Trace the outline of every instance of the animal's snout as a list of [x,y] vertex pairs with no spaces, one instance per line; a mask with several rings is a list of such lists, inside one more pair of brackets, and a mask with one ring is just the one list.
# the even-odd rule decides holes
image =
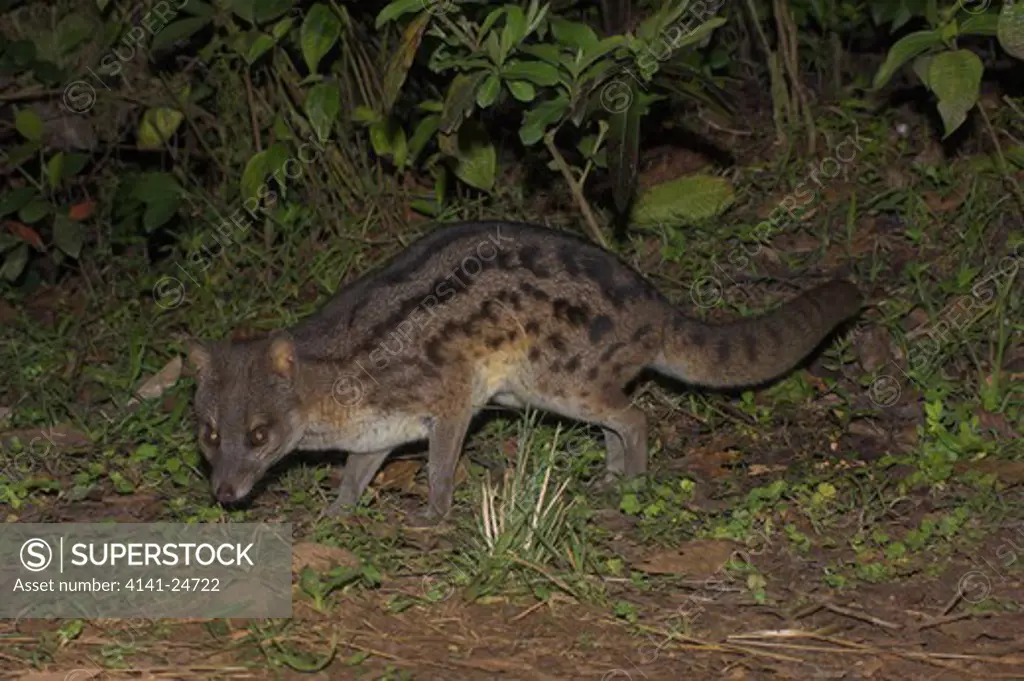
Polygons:
[[238,491],[235,486],[227,482],[222,482],[217,487],[215,491],[215,496],[218,502],[222,504],[231,504],[239,499]]

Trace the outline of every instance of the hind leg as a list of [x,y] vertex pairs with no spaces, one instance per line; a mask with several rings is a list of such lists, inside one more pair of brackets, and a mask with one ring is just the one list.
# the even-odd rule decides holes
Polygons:
[[632,406],[628,397],[620,391],[591,396],[587,399],[575,398],[560,398],[538,394],[520,394],[520,399],[538,408],[556,413],[562,416],[600,426],[603,432],[606,450],[606,478],[614,479],[621,476],[632,477],[644,474],[647,469],[647,416],[639,409]]
[[[606,446],[606,468],[608,476],[618,476],[633,477],[645,474],[647,470],[647,417],[639,408],[628,406],[616,411],[610,419],[602,422]],[[628,405],[628,398],[622,395],[622,400]]]

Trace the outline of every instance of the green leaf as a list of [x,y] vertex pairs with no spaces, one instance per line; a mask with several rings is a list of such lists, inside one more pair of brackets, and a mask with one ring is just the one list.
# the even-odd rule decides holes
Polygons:
[[382,104],[382,109],[385,114],[389,114],[400,94],[401,90],[431,18],[429,13],[424,12],[411,21],[403,33],[401,45],[393,54],[388,63],[384,77]]
[[291,17],[286,17],[275,24],[271,30],[271,35],[274,37],[275,41],[279,41],[287,35],[291,29],[294,23],[294,19]]
[[350,114],[352,121],[362,125],[368,125],[378,121],[383,118],[378,112],[366,106],[358,106]]
[[491,63],[496,65],[502,63],[503,59],[501,52],[498,35],[495,33],[490,33],[484,41],[484,45],[485,51],[491,62]]
[[61,183],[64,165],[64,156],[63,152],[58,152],[51,157],[47,163],[47,177],[51,187],[56,187]]
[[536,91],[533,85],[525,81],[507,81],[506,84],[512,94],[517,100],[525,103],[532,102],[536,96]]
[[35,61],[32,65],[32,70],[36,78],[41,82],[51,85],[55,85],[66,78],[64,71],[60,69],[57,65],[45,60]]
[[961,21],[959,27],[958,35],[968,35],[997,36],[999,21],[999,15],[994,13],[982,13],[968,16]]
[[496,151],[483,125],[478,121],[468,121],[460,127],[457,135],[442,135],[439,139],[442,151],[455,160],[453,171],[460,180],[471,186],[484,191],[491,191],[496,177],[497,163]]
[[170,221],[176,215],[180,202],[179,194],[173,193],[166,196],[159,200],[151,202],[146,205],[146,209],[143,215],[143,227],[147,233],[149,233]]
[[21,209],[36,195],[36,190],[32,187],[21,187],[10,191],[0,199],[0,217],[4,217]]
[[541,140],[549,127],[560,119],[567,112],[570,102],[564,93],[560,93],[553,99],[542,102],[524,114],[524,121],[519,133],[521,140],[525,146],[531,146]]
[[550,23],[553,35],[559,43],[586,51],[593,48],[598,44],[599,40],[595,32],[586,24],[570,21],[561,17],[551,16]]
[[620,113],[612,115],[609,122],[608,153],[609,170],[613,184],[613,198],[618,211],[623,214],[628,208],[633,197],[639,164],[640,120],[641,104],[638,97],[632,96],[628,107]]
[[89,156],[82,154],[70,153],[64,156],[63,167],[63,179],[75,177],[85,167],[89,160]]
[[247,50],[245,56],[246,61],[250,66],[256,62],[260,57],[273,48],[276,43],[272,36],[258,31]]
[[317,2],[307,13],[300,31],[300,41],[303,57],[308,68],[311,73],[316,73],[321,60],[337,42],[340,36],[342,25],[335,13],[324,5]]
[[238,16],[252,24],[257,25],[268,22],[279,17],[292,8],[294,0],[230,0],[231,10]]
[[27,265],[29,253],[28,248],[28,244],[23,243],[7,253],[2,268],[0,268],[0,276],[9,281],[15,281],[22,273]]
[[153,54],[157,56],[169,52],[179,41],[183,42],[212,22],[208,17],[191,17],[168,24],[158,33],[154,37],[150,49]]
[[28,203],[19,210],[18,215],[19,220],[26,224],[34,224],[43,218],[51,212],[51,207],[49,203],[41,199],[37,198]]
[[34,43],[28,40],[18,40],[10,43],[7,47],[6,55],[10,57],[16,67],[28,68],[37,58],[37,51]]
[[714,17],[692,30],[687,32],[683,37],[675,39],[671,44],[672,50],[678,50],[691,45],[700,43],[706,39],[715,29],[727,23],[727,19],[723,17]]
[[506,6],[502,5],[492,10],[486,17],[476,33],[478,41],[483,36],[490,32],[499,19],[501,19],[507,12],[510,6]]
[[400,125],[396,125],[392,140],[392,156],[394,164],[400,169],[404,168],[408,160],[408,141],[404,130]]
[[490,107],[496,100],[500,91],[501,85],[501,81],[499,77],[492,73],[486,78],[476,94],[476,103],[482,109]]
[[521,51],[537,57],[547,64],[557,67],[562,63],[562,55],[561,51],[556,45],[548,44],[536,44],[534,45],[525,45],[521,47]]
[[53,234],[56,247],[71,258],[78,259],[82,248],[84,236],[82,226],[78,223],[72,221],[64,215],[57,215],[54,221]]
[[41,119],[33,110],[25,108],[17,112],[15,120],[15,127],[20,134],[27,139],[34,142],[38,142],[42,139],[43,125]]
[[414,164],[422,151],[438,131],[440,123],[440,115],[432,115],[424,118],[417,126],[409,142],[409,162]]
[[[599,59],[612,51],[625,45],[627,41],[621,36],[612,36],[599,42],[596,46],[585,52],[578,66],[576,67],[578,71],[582,71]],[[615,64],[611,60],[608,64]]]
[[178,196],[182,190],[174,176],[169,173],[161,172],[148,172],[137,177],[131,185],[130,197],[145,204],[164,201],[170,196]]
[[153,108],[145,111],[140,121],[137,131],[137,148],[145,150],[161,150],[171,138],[184,119],[184,115],[179,111],[168,108]]
[[980,92],[980,84],[984,69],[981,59],[971,50],[961,50],[942,52],[934,56],[929,66],[928,75],[929,88],[939,98],[938,109],[945,128],[943,140],[961,126],[966,119],[968,112],[976,105]]
[[637,37],[643,42],[649,45],[660,38],[675,21],[683,11],[687,10],[689,2],[669,2],[661,3],[658,11],[647,17],[637,28],[635,32]]
[[29,141],[22,144],[17,145],[7,153],[7,161],[16,166],[36,157],[41,147],[40,142],[33,141]]
[[240,184],[241,197],[244,204],[257,196],[257,192],[264,183],[268,174],[267,161],[267,151],[265,150],[253,155],[247,163],[242,176]]
[[381,119],[370,125],[369,130],[370,141],[375,153],[380,156],[386,156],[391,154],[393,150],[392,143],[393,121]]
[[938,29],[942,36],[943,42],[947,45],[953,45],[958,34],[959,28],[956,20],[953,19],[943,25]]
[[62,18],[56,27],[56,40],[61,55],[65,55],[71,52],[84,41],[96,32],[96,27],[83,15],[76,13],[70,13]]
[[442,133],[449,134],[461,124],[463,119],[472,109],[475,102],[477,89],[488,75],[488,71],[478,71],[471,74],[459,74],[454,77],[450,85],[445,99],[440,128]]
[[289,157],[288,148],[282,143],[276,143],[269,148],[252,156],[245,167],[241,181],[241,193],[243,202],[247,202],[254,198],[258,198],[259,189],[267,183],[269,177],[277,173]]
[[508,80],[525,80],[539,86],[546,87],[558,84],[561,80],[560,73],[557,68],[544,62],[534,61],[518,61],[510,62],[503,67],[502,74]]
[[1024,60],[1024,3],[1012,3],[1008,0],[1004,0],[1003,6],[998,18],[997,35],[1000,44],[1006,52],[1017,59]]
[[908,34],[895,43],[889,51],[885,61],[879,69],[874,79],[873,88],[877,90],[886,85],[898,69],[915,57],[929,49],[942,45],[941,32],[934,30],[920,31]]
[[508,5],[505,17],[505,25],[501,34],[501,51],[503,58],[508,55],[511,49],[516,45],[525,37],[528,26],[526,17],[521,8],[515,5]]
[[654,186],[639,194],[631,212],[631,222],[640,227],[659,226],[678,227],[692,224],[718,216],[734,201],[734,188],[725,178],[706,175],[691,175]]
[[375,27],[379,29],[384,24],[408,13],[415,12],[424,11],[426,7],[426,0],[397,0],[384,7],[378,15],[375,22]]
[[317,136],[321,143],[326,142],[329,138],[333,124],[337,120],[341,110],[341,94],[337,83],[329,81],[315,85],[311,88],[304,103],[304,111]]
[[291,10],[294,4],[293,0],[256,0],[256,11],[255,15],[258,23],[262,24],[278,18]]
[[212,18],[215,13],[215,8],[202,0],[190,0],[180,4],[180,9],[185,13],[198,17]]
[[871,10],[872,18],[876,26],[880,26],[893,21],[896,17],[900,4],[891,0],[874,0],[871,5]]
[[1024,169],[1024,146],[1015,146],[1006,149],[1004,153],[1006,158],[1020,169]]
[[935,56],[931,54],[920,55],[914,62],[913,69],[915,73],[921,81],[924,86],[930,89],[929,79],[929,71],[930,65],[934,57]]
[[[579,79],[581,90],[588,90],[596,87],[602,82],[612,69],[615,69],[615,73],[619,74],[619,66],[614,60],[607,60],[598,63],[585,71]],[[623,78],[620,82],[627,83]]]

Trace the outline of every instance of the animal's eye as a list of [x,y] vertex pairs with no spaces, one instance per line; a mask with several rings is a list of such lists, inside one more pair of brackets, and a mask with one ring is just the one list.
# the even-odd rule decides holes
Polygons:
[[266,443],[268,436],[268,432],[266,426],[258,426],[250,431],[249,436],[250,444],[254,447],[259,447]]
[[219,435],[215,429],[208,425],[205,427],[204,438],[206,443],[211,446],[215,447],[219,445]]

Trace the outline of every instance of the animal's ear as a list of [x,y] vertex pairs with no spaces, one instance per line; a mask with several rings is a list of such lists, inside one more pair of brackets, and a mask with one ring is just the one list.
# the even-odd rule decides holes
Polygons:
[[204,375],[208,372],[212,363],[212,353],[210,349],[206,344],[199,340],[190,338],[185,341],[187,350],[187,356],[189,361],[195,368],[198,375]]
[[289,380],[294,377],[297,362],[294,342],[292,338],[286,334],[281,333],[273,336],[270,341],[269,348],[269,355],[271,370],[281,377]]

